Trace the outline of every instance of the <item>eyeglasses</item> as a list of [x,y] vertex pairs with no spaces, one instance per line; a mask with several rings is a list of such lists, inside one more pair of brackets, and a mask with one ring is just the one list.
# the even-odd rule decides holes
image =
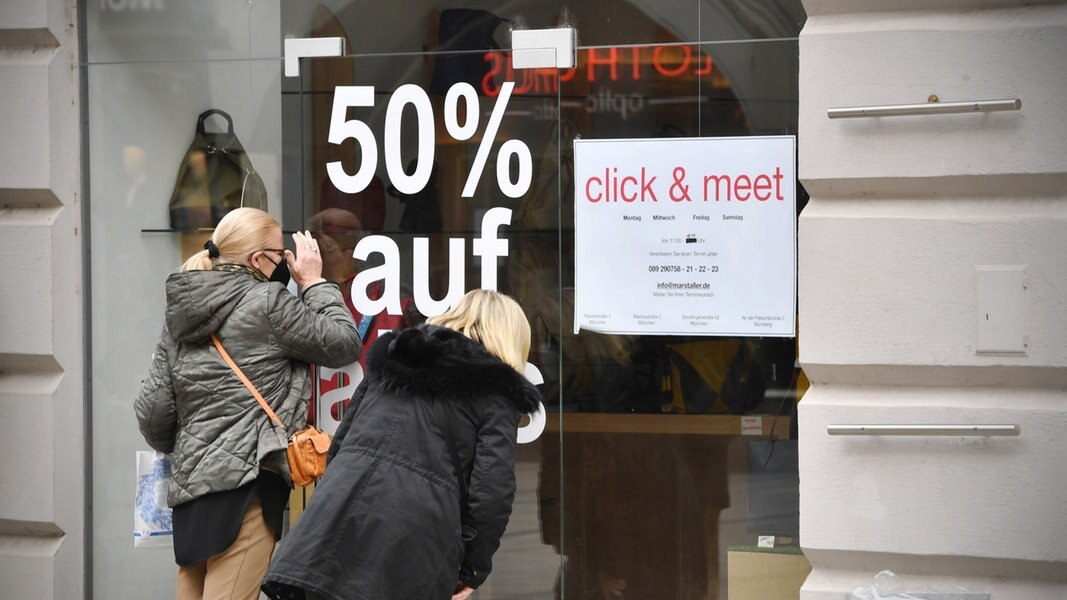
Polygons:
[[[278,253],[281,259],[284,259],[285,255],[285,249],[265,248],[258,251],[258,252],[262,252],[266,253],[269,252],[273,252]],[[249,255],[247,260],[250,261],[255,252]]]

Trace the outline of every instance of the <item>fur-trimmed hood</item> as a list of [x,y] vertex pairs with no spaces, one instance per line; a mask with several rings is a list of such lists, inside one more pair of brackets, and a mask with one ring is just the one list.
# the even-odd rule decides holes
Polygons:
[[499,394],[511,399],[519,413],[531,414],[537,411],[541,396],[537,389],[523,376],[508,365],[487,351],[483,345],[449,328],[425,324],[396,333],[389,333],[378,339],[368,355],[368,383],[399,392],[447,398],[469,399]]

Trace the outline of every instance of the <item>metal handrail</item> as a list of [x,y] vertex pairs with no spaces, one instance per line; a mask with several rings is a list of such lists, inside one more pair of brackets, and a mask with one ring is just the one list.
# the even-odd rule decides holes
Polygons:
[[920,104],[888,105],[859,107],[831,108],[827,110],[827,116],[832,119],[898,116],[928,115],[985,112],[1021,110],[1021,98],[1013,99],[967,101],[961,102],[931,102]]
[[1003,424],[989,425],[948,425],[926,424],[919,425],[893,424],[871,425],[849,424],[831,424],[826,427],[829,435],[901,436],[1020,436],[1020,426]]

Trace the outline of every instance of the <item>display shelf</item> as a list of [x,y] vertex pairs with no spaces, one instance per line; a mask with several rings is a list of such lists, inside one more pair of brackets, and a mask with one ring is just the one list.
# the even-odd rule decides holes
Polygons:
[[[168,228],[142,228],[139,232],[144,233],[179,234],[197,234],[210,233],[214,231],[214,228],[200,228],[191,231]],[[283,230],[282,233],[287,235],[290,234],[295,233],[295,231]]]
[[[416,232],[396,230],[352,230],[346,233],[357,233],[362,235],[411,236],[441,236],[446,235],[455,236],[459,235],[478,236],[483,234],[483,230],[444,230],[430,234]],[[202,228],[191,231],[179,230],[168,228],[141,228],[140,233],[163,234],[197,234],[214,232],[214,228]],[[508,234],[535,235],[546,235],[557,236],[558,232],[554,230],[538,229],[522,229],[509,227],[504,231]],[[283,230],[282,234],[289,235],[296,232],[295,230]],[[312,230],[313,235],[320,232]]]
[[778,545],[771,547],[761,547],[757,545],[729,545],[726,551],[731,552],[765,553],[770,554],[780,554],[801,555],[803,553],[799,545],[787,544],[789,545]]

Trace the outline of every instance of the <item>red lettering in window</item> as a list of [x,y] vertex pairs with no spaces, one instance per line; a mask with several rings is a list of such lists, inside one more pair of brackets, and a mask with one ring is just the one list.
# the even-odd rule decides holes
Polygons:
[[608,57],[604,58],[598,57],[596,48],[589,48],[587,51],[587,79],[590,83],[596,80],[596,67],[599,65],[608,65],[610,68],[609,73],[611,81],[618,81],[617,67],[618,59],[618,48],[612,47],[608,49]]
[[689,46],[681,46],[683,57],[679,67],[673,69],[669,69],[664,66],[662,55],[663,53],[672,49],[674,47],[657,46],[653,52],[652,62],[655,69],[661,74],[667,77],[675,77],[685,72],[689,67],[691,61],[692,53]]

